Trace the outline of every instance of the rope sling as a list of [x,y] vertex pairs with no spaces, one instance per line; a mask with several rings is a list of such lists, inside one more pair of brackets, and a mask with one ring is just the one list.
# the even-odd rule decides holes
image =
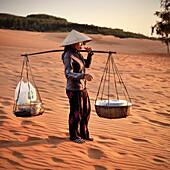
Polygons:
[[[110,118],[110,119],[119,118],[124,118],[131,114],[130,113],[132,108],[132,106],[131,99],[122,78],[116,65],[113,57],[111,52],[109,52],[109,56],[108,56],[107,60],[99,86],[95,101],[95,105],[96,111],[99,117]],[[113,90],[111,94],[110,92],[111,90],[111,82],[112,84],[112,89],[115,90],[116,95],[113,95]],[[111,81],[113,78],[114,82],[112,83]],[[115,99],[111,99],[111,97],[117,98]],[[105,93],[105,88],[107,88],[106,92]],[[123,98],[125,100],[120,100]],[[100,94],[100,98],[99,96]]]
[[[42,115],[44,111],[44,109],[41,97],[37,86],[36,85],[32,71],[28,56],[26,54],[23,60],[23,64],[22,67],[20,80],[18,85],[19,87],[17,94],[17,97],[14,104],[13,111],[14,115],[18,117],[30,117],[35,116]],[[26,72],[26,77],[28,89],[27,93],[28,95],[29,103],[24,104],[20,104],[18,103],[20,98],[21,98],[21,91],[23,76],[24,68],[25,66]],[[34,100],[33,102],[32,97],[32,93],[30,85],[30,77],[31,76],[33,84],[34,88],[35,86],[35,91],[38,96],[35,102]],[[30,74],[30,76],[28,75]]]

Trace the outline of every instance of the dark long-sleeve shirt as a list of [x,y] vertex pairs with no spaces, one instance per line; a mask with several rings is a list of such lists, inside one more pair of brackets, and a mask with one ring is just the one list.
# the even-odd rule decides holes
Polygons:
[[85,70],[85,68],[89,68],[91,63],[91,57],[93,54],[88,53],[87,59],[84,59],[82,55],[78,52],[74,52],[69,50],[65,53],[63,61],[65,68],[65,77],[67,78],[67,82],[66,89],[69,90],[75,91],[82,90],[85,88],[86,88],[86,82],[84,78]]

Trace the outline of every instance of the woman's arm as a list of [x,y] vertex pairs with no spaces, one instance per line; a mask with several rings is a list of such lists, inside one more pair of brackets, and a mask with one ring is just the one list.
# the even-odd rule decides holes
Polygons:
[[85,67],[88,68],[90,67],[93,53],[88,53],[87,59],[84,59],[85,63]]
[[64,60],[63,60],[65,68],[65,77],[68,79],[72,79],[77,80],[84,79],[84,73],[75,73],[74,74],[72,65],[71,61],[72,59],[71,58],[71,54],[70,53],[66,53],[64,57]]
[[87,59],[84,59],[85,63],[85,67],[88,68],[89,68],[91,64],[92,56],[94,53],[92,52],[92,48],[90,47],[84,47],[88,53]]

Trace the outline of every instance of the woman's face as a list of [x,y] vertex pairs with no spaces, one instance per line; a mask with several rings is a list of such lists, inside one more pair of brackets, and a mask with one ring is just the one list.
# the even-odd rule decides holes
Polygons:
[[79,42],[79,43],[74,44],[74,48],[79,51],[81,51],[83,44],[83,42]]

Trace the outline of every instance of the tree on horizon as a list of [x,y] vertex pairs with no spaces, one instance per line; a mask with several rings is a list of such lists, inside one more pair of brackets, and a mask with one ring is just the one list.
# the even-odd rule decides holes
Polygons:
[[161,21],[157,21],[155,25],[153,26],[152,27],[152,35],[154,32],[154,30],[156,30],[156,34],[161,36],[162,37],[162,41],[167,45],[167,53],[169,54],[170,50],[169,52],[169,48],[170,36],[169,38],[170,32],[170,0],[160,0],[160,7],[163,8],[163,11],[157,11],[153,14],[155,15],[161,19]]

